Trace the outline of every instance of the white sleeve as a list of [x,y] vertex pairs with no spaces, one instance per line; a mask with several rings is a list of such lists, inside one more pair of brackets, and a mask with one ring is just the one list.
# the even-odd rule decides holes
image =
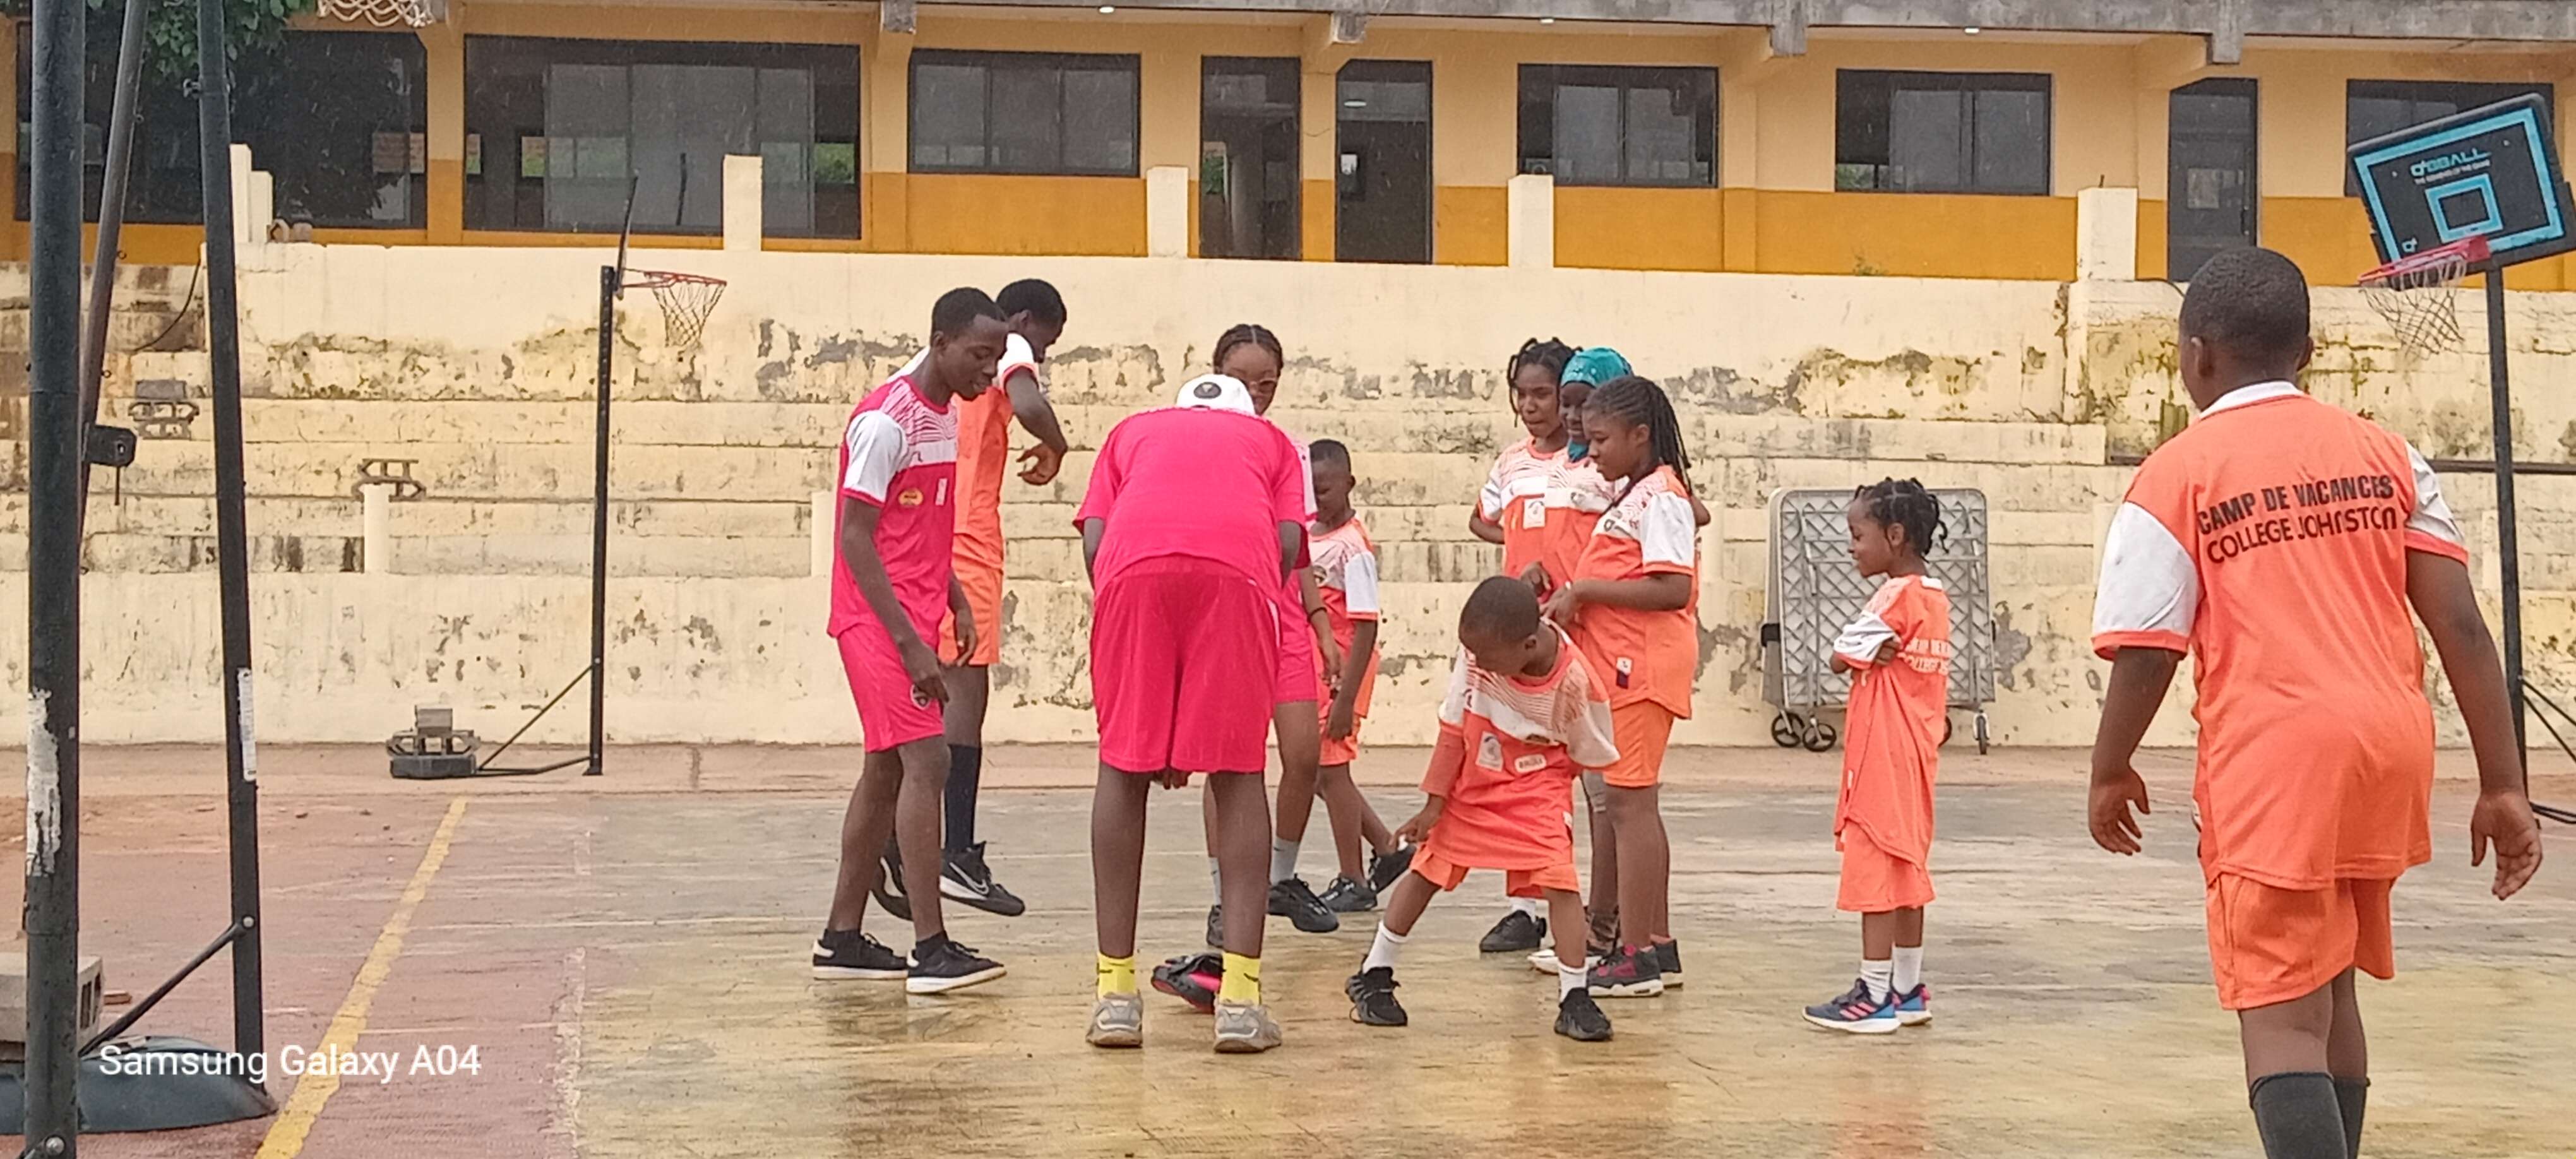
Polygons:
[[926,362],[928,351],[926,347],[914,355],[893,377],[910,377],[918,373]]
[[1508,496],[1503,486],[1501,474],[1501,463],[1498,459],[1479,492],[1477,513],[1488,521],[1498,520]]
[[2108,533],[2097,592],[2093,632],[2096,652],[2107,656],[2123,646],[2138,645],[2185,650],[2194,626],[2200,591],[2197,570],[2189,553],[2169,529],[2143,507],[2125,502],[2115,515]]
[[1007,383],[1014,373],[1025,370],[1043,387],[1043,379],[1037,374],[1040,364],[1032,348],[1025,338],[1015,332],[1006,338],[1006,349],[997,369],[994,381],[995,385],[1007,388]]
[[1437,711],[1438,720],[1441,724],[1454,727],[1463,725],[1469,682],[1470,658],[1462,647],[1455,656],[1448,686]]
[[2465,550],[2465,538],[2448,503],[2441,493],[2438,479],[2425,457],[2410,445],[2407,449],[2414,476],[2416,504],[2405,529],[2411,534],[2420,535],[2442,544]]
[[1373,550],[1355,553],[1345,562],[1342,576],[1346,610],[1353,615],[1365,615],[1374,619],[1380,612],[1377,559]]
[[1887,643],[1898,638],[1895,629],[1874,611],[1865,611],[1842,630],[1833,644],[1834,652],[1856,665],[1864,667],[1877,665],[1879,650]]
[[854,417],[845,433],[848,465],[839,485],[844,493],[855,494],[873,504],[882,505],[893,477],[900,466],[904,450],[904,433],[891,417],[880,411],[866,411]]
[[1311,451],[1308,444],[1291,437],[1290,441],[1294,447],[1302,479],[1302,494],[1304,506],[1304,517],[1311,522],[1316,515],[1317,505],[1311,459]]
[[1605,769],[1617,763],[1619,756],[1615,740],[1615,728],[1607,702],[1586,697],[1566,724],[1564,734],[1568,755],[1578,769],[1593,771]]
[[1646,501],[1640,518],[1639,539],[1643,563],[1647,565],[1663,564],[1690,567],[1695,563],[1695,519],[1688,499],[1678,493],[1667,492],[1651,495]]

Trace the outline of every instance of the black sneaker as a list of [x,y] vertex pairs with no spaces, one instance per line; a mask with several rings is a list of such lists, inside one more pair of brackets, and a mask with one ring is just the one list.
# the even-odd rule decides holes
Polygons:
[[1211,948],[1222,951],[1225,947],[1224,930],[1221,905],[1212,905],[1208,912],[1205,934],[1205,944]]
[[1682,966],[1677,941],[1669,941],[1655,944],[1654,949],[1664,984],[1667,989],[1679,987],[1683,984]]
[[1592,1042],[1605,1041],[1612,1037],[1612,1023],[1586,990],[1578,989],[1563,994],[1554,1028],[1556,1033],[1578,1041]]
[[1288,917],[1298,931],[1308,933],[1328,933],[1338,930],[1340,923],[1336,914],[1326,906],[1300,878],[1294,876],[1272,883],[1268,898],[1268,915]]
[[979,842],[965,850],[945,852],[940,890],[943,897],[958,900],[974,908],[1006,917],[1017,917],[1025,912],[1025,903],[994,879],[984,859],[985,843]]
[[1537,949],[1546,939],[1547,923],[1544,918],[1535,918],[1522,910],[1514,909],[1508,913],[1480,940],[1479,951],[1485,953],[1527,952]]
[[970,987],[1003,977],[1007,971],[1000,963],[981,957],[973,948],[964,946],[943,935],[935,941],[917,944],[906,980],[907,993],[934,994]]
[[1368,884],[1338,875],[1319,900],[1326,908],[1336,913],[1351,913],[1375,910],[1379,903],[1378,892]]
[[1391,1027],[1408,1025],[1408,1016],[1393,994],[1399,985],[1394,979],[1391,967],[1382,966],[1363,970],[1347,980],[1345,990],[1352,1002],[1351,1019],[1365,1025]]
[[1216,953],[1199,953],[1170,959],[1156,966],[1151,973],[1151,984],[1158,991],[1181,999],[1201,1014],[1212,1013],[1223,976],[1222,957]]
[[1657,953],[1653,950],[1634,947],[1622,947],[1588,971],[1587,983],[1590,994],[1595,997],[1648,997],[1662,994],[1665,986]]
[[1417,847],[1407,844],[1371,857],[1368,869],[1369,884],[1374,890],[1382,892],[1388,889],[1409,869]]
[[813,946],[811,962],[812,977],[824,980],[868,980],[883,981],[902,980],[906,977],[907,965],[904,958],[870,936],[855,930],[826,930]]
[[905,890],[899,850],[896,842],[889,838],[882,855],[883,870],[872,894],[886,913],[898,920],[909,921],[912,915],[908,897]]

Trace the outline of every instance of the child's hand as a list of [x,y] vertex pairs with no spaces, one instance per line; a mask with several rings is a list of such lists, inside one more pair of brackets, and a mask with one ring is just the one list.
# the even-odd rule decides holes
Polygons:
[[1327,634],[1319,638],[1319,648],[1321,655],[1323,677],[1328,694],[1337,694],[1341,682],[1345,657],[1337,643]]
[[1060,471],[1063,455],[1043,442],[1031,446],[1017,457],[1019,462],[1026,464],[1018,475],[1023,482],[1033,486],[1043,486],[1054,480]]
[[946,703],[947,691],[936,651],[916,638],[899,646],[899,652],[909,680],[917,697],[926,698],[928,702]]
[[2129,810],[2133,803],[2140,815],[2151,814],[2147,791],[2142,778],[2124,761],[2114,770],[2097,769],[2093,774],[2088,811],[2088,823],[2093,838],[2104,850],[2123,855],[2133,855],[2141,850],[2142,831]]
[[1581,602],[1577,595],[1578,585],[1570,583],[1557,588],[1548,594],[1543,604],[1543,614],[1549,620],[1561,625],[1571,625],[1579,612]]
[[1895,659],[1901,651],[1899,643],[1896,639],[1891,638],[1882,644],[1876,654],[1876,662],[1883,665]]
[[2539,829],[2526,794],[2517,790],[2480,793],[2470,820],[2472,866],[2482,865],[2491,845],[2496,857],[2493,895],[2500,900],[2513,896],[2534,876],[2543,858]]
[[1328,739],[1339,741],[1349,738],[1354,730],[1355,706],[1347,699],[1336,695],[1325,726],[1325,735]]
[[1555,585],[1542,564],[1533,563],[1526,567],[1518,578],[1531,586],[1543,601],[1554,591]]
[[1398,844],[1419,844],[1425,840],[1429,831],[1437,826],[1445,808],[1444,798],[1435,796],[1428,799],[1420,811],[1397,828],[1393,834]]

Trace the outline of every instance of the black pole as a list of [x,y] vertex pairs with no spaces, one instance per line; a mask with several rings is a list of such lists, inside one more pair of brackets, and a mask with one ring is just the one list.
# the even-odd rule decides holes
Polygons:
[[2506,293],[2501,269],[2486,272],[2485,288],[2495,464],[2495,495],[2501,587],[2501,627],[2504,667],[2519,754],[2526,751],[2524,668],[2510,389],[2507,344]]
[[[97,222],[88,311],[83,320],[81,360],[81,410],[85,447],[88,427],[96,423],[101,394],[108,325],[113,302],[139,82],[144,50],[144,18],[147,0],[126,0]],[[85,526],[86,502],[90,487],[90,466],[85,457],[80,467],[81,515]]]
[[79,410],[79,320],[85,0],[34,0],[33,15],[30,217],[29,466],[29,835],[25,889],[27,1045],[24,1096],[25,1136],[32,1154],[51,1157],[77,1154],[79,705],[80,675],[79,478],[85,452]]
[[604,736],[605,610],[608,554],[612,358],[616,331],[616,301],[623,273],[616,265],[601,268],[593,536],[588,761],[583,775],[600,775],[603,771]]
[[236,269],[231,170],[230,74],[225,35],[225,0],[198,0],[201,182],[205,237],[209,366],[211,392],[225,718],[232,914],[241,931],[232,948],[235,1051],[249,1057],[264,1050],[256,766],[251,719],[253,704]]

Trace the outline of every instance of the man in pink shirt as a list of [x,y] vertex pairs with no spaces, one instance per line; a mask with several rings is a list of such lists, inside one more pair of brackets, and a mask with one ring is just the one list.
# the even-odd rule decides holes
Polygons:
[[1077,520],[1095,591],[1090,659],[1101,751],[1092,827],[1098,937],[1097,1000],[1086,1040],[1099,1047],[1134,1047],[1142,1044],[1142,1006],[1135,974],[1135,941],[1148,792],[1155,783],[1178,788],[1193,773],[1210,773],[1214,838],[1226,902],[1224,979],[1215,1004],[1215,1049],[1225,1054],[1266,1051],[1280,1044],[1280,1030],[1259,1001],[1259,961],[1268,887],[1270,817],[1262,782],[1281,634],[1304,626],[1283,623],[1274,596],[1303,544],[1306,504],[1297,448],[1278,428],[1254,415],[1250,394],[1239,380],[1210,374],[1183,387],[1178,405],[1130,416],[1103,440]]
[[[819,979],[905,980],[908,993],[938,993],[1001,978],[1005,968],[946,937],[939,892],[942,799],[949,761],[942,716],[946,690],[934,641],[947,614],[957,616],[959,637],[971,648],[974,625],[953,570],[957,443],[955,400],[973,401],[991,384],[1009,332],[1000,308],[981,290],[962,288],[943,294],[933,308],[930,348],[918,366],[886,382],[857,405],[845,429],[839,467],[836,549],[828,630],[837,642],[863,728],[866,757],[842,824],[840,864],[826,930],[813,949],[812,972]],[[909,961],[859,930],[890,830],[902,851],[916,941]]]

